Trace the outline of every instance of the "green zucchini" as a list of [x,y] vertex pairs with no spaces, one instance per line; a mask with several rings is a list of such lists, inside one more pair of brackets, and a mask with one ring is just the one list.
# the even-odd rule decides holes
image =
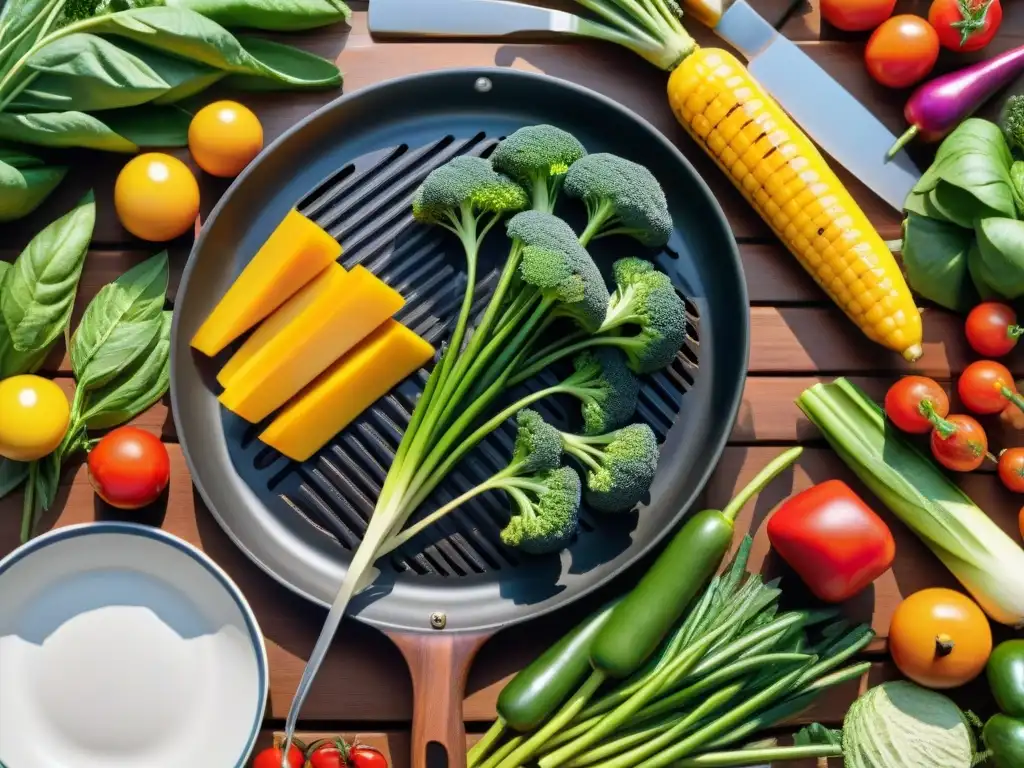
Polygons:
[[802,448],[798,447],[785,452],[771,462],[722,510],[704,510],[691,517],[669,543],[635,587],[614,610],[593,641],[591,649],[591,663],[595,669],[611,677],[625,678],[637,671],[657,648],[688,606],[718,568],[731,546],[736,516],[745,504],[801,455]]
[[531,731],[549,718],[581,684],[591,671],[590,649],[593,639],[609,618],[615,606],[622,602],[620,597],[594,613],[578,625],[517,674],[502,690],[497,701],[497,711],[507,725],[518,732]]

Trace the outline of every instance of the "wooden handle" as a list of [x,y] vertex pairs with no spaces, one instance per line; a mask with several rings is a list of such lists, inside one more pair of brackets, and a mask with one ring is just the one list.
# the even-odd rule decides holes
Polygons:
[[439,632],[435,634],[389,633],[389,636],[401,651],[408,665],[413,683],[414,703],[411,745],[411,768],[466,768],[466,750],[462,706],[469,670],[477,652],[490,635],[486,634],[463,634]]

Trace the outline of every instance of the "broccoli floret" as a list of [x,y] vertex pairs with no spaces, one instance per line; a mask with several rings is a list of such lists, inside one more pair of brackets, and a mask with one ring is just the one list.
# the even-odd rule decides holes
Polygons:
[[539,475],[531,481],[521,481],[506,489],[518,509],[518,513],[513,515],[500,535],[503,543],[531,554],[545,554],[559,551],[571,542],[577,531],[581,494],[581,482],[577,473],[569,467],[562,467]]
[[562,456],[562,440],[558,430],[546,422],[540,414],[531,409],[523,409],[516,414],[517,433],[510,467],[515,467],[517,473],[534,473],[556,469],[560,465]]
[[[617,260],[613,266],[616,283],[600,333],[610,336],[605,343],[617,345],[626,353],[632,369],[639,373],[648,373],[662,369],[671,364],[685,341],[687,326],[685,304],[676,292],[670,278],[645,260],[636,257]],[[620,335],[626,326],[638,326],[640,331],[632,335]]]
[[525,211],[512,217],[507,224],[508,234],[522,246],[519,273],[522,282],[540,290],[551,306],[551,316],[570,317],[589,332],[596,332],[604,321],[610,295],[598,267],[579,241],[569,225],[553,215],[536,211]]
[[580,400],[585,434],[596,435],[617,429],[629,423],[636,409],[640,386],[639,381],[627,365],[626,359],[621,352],[610,348],[597,348],[580,353],[573,361],[574,373],[551,389],[576,397]]
[[511,179],[495,171],[487,160],[470,156],[459,156],[432,171],[425,179],[415,194],[413,202],[413,214],[418,221],[445,226],[460,235],[465,231],[476,230],[475,225],[482,213],[498,215],[522,210],[529,204],[525,191]]
[[533,210],[549,212],[553,210],[565,176],[571,165],[586,154],[586,150],[580,142],[568,132],[550,125],[540,125],[520,128],[500,143],[491,157],[493,167],[518,182],[530,192]]
[[565,191],[571,196],[583,200],[588,211],[588,224],[579,241],[585,246],[593,239],[614,234],[626,234],[651,247],[663,247],[669,241],[673,225],[664,192],[651,172],[640,165],[608,153],[598,153],[585,156],[573,164],[566,176],[564,184]]
[[1001,122],[1006,139],[1011,149],[1016,149],[1024,152],[1024,95],[1014,95],[1009,98],[1003,108]]
[[651,428],[645,424],[633,424],[603,435],[587,436],[561,433],[564,451],[579,460],[587,469],[587,490],[584,497],[587,505],[600,512],[623,512],[632,509],[647,492],[653,482],[659,458],[659,450],[656,438]]

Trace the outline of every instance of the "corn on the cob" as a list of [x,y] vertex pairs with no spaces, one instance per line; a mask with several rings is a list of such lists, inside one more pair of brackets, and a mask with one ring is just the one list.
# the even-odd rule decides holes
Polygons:
[[916,360],[922,353],[922,326],[919,312],[893,255],[811,141],[765,92],[735,57],[721,49],[698,49],[682,61],[669,78],[668,94],[671,107],[686,130],[700,143],[816,281],[871,339],[902,354],[907,360]]

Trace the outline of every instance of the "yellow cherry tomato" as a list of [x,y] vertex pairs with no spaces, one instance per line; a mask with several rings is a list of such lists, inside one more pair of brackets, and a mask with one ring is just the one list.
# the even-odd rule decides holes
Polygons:
[[191,170],[177,158],[163,153],[146,153],[133,158],[123,167],[116,180],[114,192],[115,209],[122,224],[129,232],[147,241],[162,242],[182,235],[192,229],[199,212],[199,187]]
[[256,115],[243,105],[232,101],[219,101],[210,104],[197,112],[190,124],[188,138],[190,152],[201,169],[214,176],[228,178],[237,176],[261,150],[263,145],[263,129]]
[[18,375],[0,381],[0,413],[4,414],[0,422],[0,456],[16,461],[31,461],[44,457],[58,447],[66,433],[70,418],[70,406],[67,398],[59,386],[52,381],[35,375]]

